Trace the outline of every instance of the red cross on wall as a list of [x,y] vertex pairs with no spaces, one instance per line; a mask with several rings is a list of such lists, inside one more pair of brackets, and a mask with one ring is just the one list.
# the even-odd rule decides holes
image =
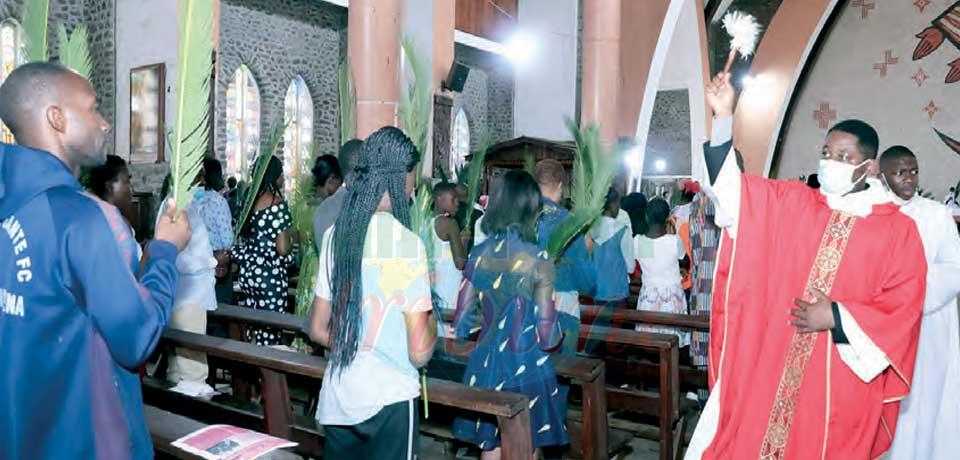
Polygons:
[[837,112],[830,107],[829,103],[821,102],[818,109],[813,112],[813,118],[817,122],[820,129],[825,129],[829,128],[830,124],[837,119]]
[[925,80],[929,78],[929,75],[925,73],[923,69],[919,68],[917,72],[911,77],[917,84],[918,88],[922,86]]
[[931,3],[930,0],[915,0],[913,3],[916,7],[921,14],[927,6]]
[[892,56],[892,50],[885,50],[884,58],[883,62],[878,62],[873,65],[873,69],[879,71],[881,77],[886,77],[888,69],[888,66],[897,64],[899,62],[899,58]]
[[870,10],[875,9],[875,3],[864,0],[855,0],[850,3],[850,6],[854,8],[861,8],[861,19],[867,19],[869,15]]
[[931,100],[928,105],[924,108],[922,110],[926,112],[927,112],[928,118],[932,120],[932,119],[937,112],[940,111],[939,107]]

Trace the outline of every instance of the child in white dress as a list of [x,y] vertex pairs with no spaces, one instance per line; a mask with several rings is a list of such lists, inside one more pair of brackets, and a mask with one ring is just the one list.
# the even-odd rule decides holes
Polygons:
[[[667,223],[670,218],[670,209],[668,203],[661,198],[655,198],[649,202],[646,208],[647,232],[634,238],[634,251],[642,273],[642,284],[637,305],[638,310],[680,314],[687,313],[686,301],[681,284],[680,266],[689,266],[689,261],[681,240],[676,234],[667,234]],[[637,325],[636,330],[640,331],[675,334],[679,337],[681,347],[688,346],[690,342],[690,332],[681,332],[674,328]]]

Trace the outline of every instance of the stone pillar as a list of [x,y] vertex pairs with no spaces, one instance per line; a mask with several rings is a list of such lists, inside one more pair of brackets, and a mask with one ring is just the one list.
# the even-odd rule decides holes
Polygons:
[[363,139],[381,127],[388,125],[396,126],[399,101],[398,71],[399,49],[398,38],[400,30],[401,7],[400,0],[351,0],[348,12],[348,54],[356,89],[356,105],[357,137]]
[[606,144],[611,145],[616,141],[619,115],[619,95],[622,84],[621,76],[620,55],[621,0],[583,0],[583,64],[581,90],[581,125],[598,124],[600,128],[601,138]]

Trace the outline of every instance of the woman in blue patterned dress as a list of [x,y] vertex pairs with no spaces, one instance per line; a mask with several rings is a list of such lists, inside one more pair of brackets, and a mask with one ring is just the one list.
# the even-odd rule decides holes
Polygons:
[[[562,342],[553,300],[554,288],[554,266],[536,246],[537,220],[542,208],[542,198],[537,184],[528,173],[518,170],[508,172],[492,195],[488,213],[484,216],[483,231],[490,237],[474,248],[467,263],[455,318],[455,324],[461,320],[469,309],[479,304],[483,315],[483,323],[476,349],[471,354],[464,377],[466,385],[523,394],[529,398],[532,440],[534,449],[567,444],[569,439],[565,424],[566,392],[558,385],[550,353],[558,348]],[[481,449],[483,460],[500,459],[500,438],[495,419],[478,416],[455,419],[453,432],[457,438],[475,444]]]

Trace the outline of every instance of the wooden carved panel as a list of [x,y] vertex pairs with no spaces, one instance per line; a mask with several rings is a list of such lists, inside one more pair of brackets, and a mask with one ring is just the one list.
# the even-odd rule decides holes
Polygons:
[[437,93],[434,97],[433,132],[433,169],[432,176],[436,178],[442,177],[451,178],[450,161],[452,116],[453,118],[452,109],[453,101],[451,97]]

